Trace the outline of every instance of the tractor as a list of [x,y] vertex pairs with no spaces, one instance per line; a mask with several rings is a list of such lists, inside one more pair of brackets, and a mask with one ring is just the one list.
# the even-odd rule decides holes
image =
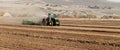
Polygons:
[[55,18],[58,16],[56,14],[50,13],[49,13],[47,18],[44,18],[42,21],[42,25],[49,26],[60,26],[60,22],[59,19]]
[[23,20],[23,22],[21,23],[31,25],[36,25],[49,26],[60,26],[60,21],[57,17],[56,19],[57,15],[53,13],[48,13],[48,17],[47,18],[43,18],[42,21],[41,21],[37,23],[36,23],[33,21],[27,20]]

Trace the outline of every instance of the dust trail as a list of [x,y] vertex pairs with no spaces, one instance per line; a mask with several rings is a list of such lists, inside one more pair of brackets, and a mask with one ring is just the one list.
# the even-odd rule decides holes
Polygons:
[[[17,14],[17,16],[16,16],[12,15],[14,16],[7,14],[2,15],[4,16],[0,16],[0,24],[7,24],[18,25],[22,24],[23,20],[27,20],[32,21],[35,23],[38,23],[42,21],[42,19],[48,17],[46,16],[37,14],[37,13],[33,15],[29,16],[31,14],[27,14],[24,16],[22,16],[19,14],[16,13],[15,15]],[[25,13],[21,14],[23,15]]]
[[22,24],[23,20],[30,20],[35,22],[36,23],[42,21],[43,17],[0,17],[0,24],[16,24],[14,25]]
[[22,24],[23,20],[28,20],[32,21],[36,23],[41,22],[43,18],[46,18],[47,16],[46,12],[43,11],[45,10],[38,8],[40,7],[28,7],[30,6],[26,7],[28,6],[14,7],[10,7],[4,6],[6,7],[2,6],[4,7],[0,7],[0,12],[4,12],[2,13],[0,13],[0,24],[16,24],[14,25]]
[[[36,23],[38,23],[42,21],[42,19],[48,17],[38,13],[32,14],[34,15],[28,14],[24,15],[24,13],[20,14],[16,12],[17,13],[11,14],[13,15],[6,13],[2,13],[4,14],[0,16],[0,24],[7,24],[18,25],[22,24],[23,20],[27,20],[32,21]],[[14,16],[14,14],[15,14],[15,15]]]
[[0,0],[1,1],[19,1],[17,0]]

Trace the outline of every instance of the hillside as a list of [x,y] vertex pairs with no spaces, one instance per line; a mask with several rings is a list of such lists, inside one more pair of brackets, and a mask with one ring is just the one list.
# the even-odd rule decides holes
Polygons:
[[[94,16],[98,17],[109,16],[119,16],[120,12],[120,3],[113,2],[106,0],[31,0],[33,1],[27,0],[0,0],[0,11],[5,12],[9,12],[13,14],[13,16],[45,16],[48,12],[52,12],[63,15],[67,16],[76,17],[74,16],[78,17],[82,16],[81,17],[89,16],[89,15],[94,17]],[[17,11],[17,15],[16,13]]]

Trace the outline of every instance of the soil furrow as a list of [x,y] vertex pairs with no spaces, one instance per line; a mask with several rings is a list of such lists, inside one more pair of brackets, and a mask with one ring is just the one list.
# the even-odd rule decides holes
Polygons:
[[94,41],[85,41],[81,40],[69,39],[59,38],[55,37],[51,37],[39,36],[35,35],[37,36],[26,34],[16,33],[18,34],[11,32],[13,33],[8,32],[10,33],[6,32],[6,33],[14,35],[18,35],[22,36],[27,37],[40,38],[53,40],[61,40],[71,42],[83,43],[87,44],[86,43],[90,44],[103,45],[107,46],[120,47],[120,44],[118,43],[119,44],[115,43],[104,43],[106,42],[102,43]]

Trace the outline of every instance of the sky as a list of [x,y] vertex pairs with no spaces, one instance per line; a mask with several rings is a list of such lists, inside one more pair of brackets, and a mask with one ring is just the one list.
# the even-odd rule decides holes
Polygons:
[[111,1],[116,2],[120,2],[120,0],[108,0]]
[[0,0],[1,1],[18,1],[16,0]]
[[[109,0],[107,1],[119,2],[120,2],[120,0]],[[17,0],[0,0],[1,1],[19,1]]]

